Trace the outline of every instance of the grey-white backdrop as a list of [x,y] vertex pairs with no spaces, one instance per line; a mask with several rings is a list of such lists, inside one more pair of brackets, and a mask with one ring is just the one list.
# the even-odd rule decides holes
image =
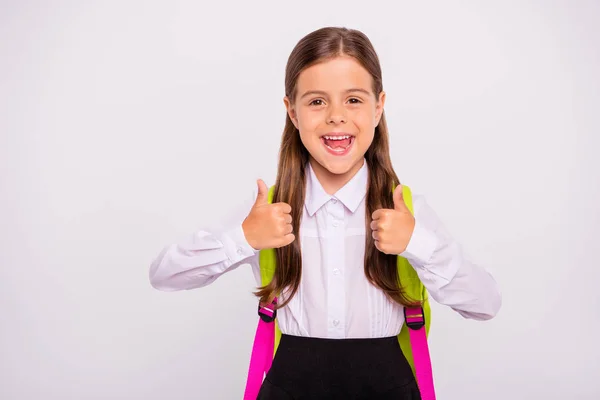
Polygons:
[[439,399],[600,399],[598,262],[600,163],[593,157],[600,148],[598,110],[600,106],[600,3],[595,1],[277,2],[87,1],[22,1],[2,2],[0,22],[0,145],[1,153],[0,240],[0,399],[240,399],[257,319],[252,273],[243,267],[200,290],[165,294],[150,287],[147,269],[162,247],[227,216],[228,210],[253,191],[257,177],[274,183],[279,139],[284,124],[283,81],[286,58],[300,37],[327,24],[360,29],[371,38],[382,60],[394,165],[404,183],[426,196],[468,253],[496,276],[505,298],[498,317],[483,323],[465,320],[445,307],[434,305],[430,343]]

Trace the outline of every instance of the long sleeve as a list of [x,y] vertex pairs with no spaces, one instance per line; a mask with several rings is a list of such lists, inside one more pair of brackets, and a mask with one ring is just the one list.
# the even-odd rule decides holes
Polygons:
[[242,223],[248,214],[255,200],[256,194],[243,201],[219,227],[198,230],[181,241],[164,247],[152,263],[149,270],[149,279],[152,286],[160,291],[173,291],[194,289],[208,285],[227,272],[237,269],[242,264],[251,264],[255,278],[259,272],[258,263],[258,251],[249,246],[242,229]]
[[436,302],[448,306],[466,318],[481,320],[491,319],[497,314],[501,306],[502,300],[500,289],[491,274],[481,266],[471,261],[465,254],[460,244],[454,239],[443,225],[437,215],[426,202],[423,196],[414,196],[415,229],[405,252],[400,255],[406,258],[414,268],[431,296]]

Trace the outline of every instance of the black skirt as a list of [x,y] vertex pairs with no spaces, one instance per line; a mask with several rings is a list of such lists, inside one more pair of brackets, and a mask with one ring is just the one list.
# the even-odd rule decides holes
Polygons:
[[337,399],[352,400],[364,399],[373,400],[421,400],[416,380],[409,365],[400,348],[397,337],[391,337],[372,339],[326,339],[292,336],[283,334],[271,367],[260,390],[257,400],[281,400],[324,399],[333,400]]

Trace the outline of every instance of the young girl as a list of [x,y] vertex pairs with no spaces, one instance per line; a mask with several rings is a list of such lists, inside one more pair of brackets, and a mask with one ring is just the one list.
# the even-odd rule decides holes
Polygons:
[[[251,264],[260,287],[257,294],[262,304],[269,304],[277,296],[277,321],[282,334],[273,363],[260,389],[258,399],[421,399],[415,377],[398,343],[397,336],[405,322],[404,308],[414,301],[406,296],[396,268],[397,256],[406,258],[433,299],[452,308],[466,318],[485,320],[494,317],[500,308],[501,296],[495,281],[485,269],[469,261],[422,196],[413,195],[413,213],[405,205],[402,187],[390,160],[387,127],[384,114],[385,95],[378,57],[369,39],[360,31],[329,27],[317,30],[302,38],[290,55],[286,69],[284,103],[287,111],[272,202],[267,201],[268,187],[259,179],[255,195],[237,211],[240,219],[218,231],[201,230],[193,234],[188,243],[173,244],[163,250],[150,268],[150,281],[157,290],[172,291],[203,287],[242,264]],[[270,284],[261,286],[258,251],[276,248],[277,267]]]

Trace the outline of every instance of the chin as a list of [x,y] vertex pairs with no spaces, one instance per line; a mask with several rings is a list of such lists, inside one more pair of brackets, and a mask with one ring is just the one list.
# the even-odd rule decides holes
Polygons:
[[343,175],[349,172],[354,164],[346,163],[344,165],[340,165],[336,163],[336,164],[332,165],[329,165],[325,166],[325,167],[329,173],[336,175]]
[[316,160],[320,165],[330,173],[334,175],[343,175],[348,173],[361,159],[357,159],[335,160],[328,159],[329,157],[325,156],[325,159]]

